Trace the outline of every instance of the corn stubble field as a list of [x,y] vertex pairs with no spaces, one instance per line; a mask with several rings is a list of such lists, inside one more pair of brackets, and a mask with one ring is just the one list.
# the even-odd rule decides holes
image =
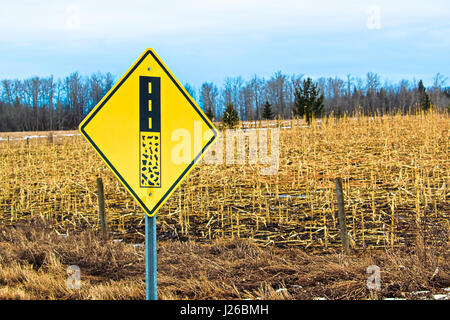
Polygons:
[[[449,269],[449,171],[449,115],[432,112],[426,114],[362,117],[327,118],[308,127],[300,120],[281,122],[245,123],[246,126],[279,126],[279,172],[274,175],[259,175],[261,165],[199,164],[158,213],[158,237],[163,258],[179,267],[190,259],[186,252],[209,261],[209,271],[199,266],[197,284],[192,284],[193,274],[188,280],[161,263],[159,294],[163,298],[289,298],[300,299],[323,295],[329,298],[375,298],[383,295],[397,295],[407,290],[442,288],[450,286]],[[31,265],[29,272],[41,272],[41,264],[51,269],[60,264],[83,264],[64,255],[29,249],[31,242],[58,243],[51,237],[58,237],[63,243],[77,238],[76,249],[69,249],[68,243],[62,252],[70,252],[86,245],[86,236],[102,253],[99,257],[113,257],[118,269],[111,276],[98,269],[99,261],[88,263],[85,268],[93,279],[81,292],[43,293],[38,290],[28,294],[23,283],[14,291],[2,273],[0,283],[10,289],[0,289],[0,297],[29,298],[144,298],[142,247],[135,245],[144,241],[144,225],[143,212],[94,151],[80,136],[61,136],[24,140],[16,139],[24,134],[4,133],[0,142],[0,219],[3,232],[3,253],[12,250],[19,261],[24,261]],[[104,181],[108,227],[113,238],[122,242],[110,242],[102,246],[92,239],[99,227],[96,187],[97,176]],[[348,233],[353,256],[344,256],[340,253],[341,243],[338,225],[335,179],[342,177]],[[375,294],[365,287],[366,269],[370,263],[379,265],[392,281]],[[303,272],[309,263],[325,268],[317,283],[327,283],[326,278],[331,276],[333,285],[318,286]],[[265,267],[263,261],[253,263],[259,266],[259,273],[240,264],[266,254]],[[22,253],[12,248],[10,232],[23,233],[19,247],[24,247]],[[43,230],[52,229],[42,235],[30,229],[37,219],[45,221]],[[213,272],[225,274],[234,268],[241,277],[228,276],[229,283]],[[128,289],[122,292],[106,281],[115,281]],[[39,252],[43,257],[37,270],[33,265]],[[408,270],[399,262],[404,258],[412,265]],[[130,257],[120,259],[127,251],[136,259],[135,266]],[[230,260],[221,263],[211,251]],[[119,246],[128,246],[123,255],[117,252]],[[11,265],[4,253],[0,263]],[[128,264],[133,271],[118,268]],[[308,282],[313,288],[300,290]],[[176,287],[180,281],[190,287]],[[405,287],[395,282],[409,282]],[[63,277],[66,269],[60,267]],[[132,281],[137,276],[141,282]]]

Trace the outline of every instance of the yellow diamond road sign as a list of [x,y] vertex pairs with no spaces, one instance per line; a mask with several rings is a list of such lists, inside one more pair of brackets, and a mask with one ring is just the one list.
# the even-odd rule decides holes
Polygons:
[[146,212],[149,216],[153,216],[173,192],[216,139],[218,134],[215,127],[152,49],[147,49],[125,74],[86,117],[79,126],[80,131]]

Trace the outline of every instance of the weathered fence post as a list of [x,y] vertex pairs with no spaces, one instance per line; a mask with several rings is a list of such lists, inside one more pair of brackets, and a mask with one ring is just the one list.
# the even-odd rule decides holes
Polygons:
[[103,235],[105,237],[107,236],[107,232],[106,215],[105,211],[104,194],[104,190],[103,183],[101,178],[97,178],[97,186],[98,202],[99,212],[100,224]]
[[50,145],[51,144],[53,143],[53,135],[51,132],[48,137],[48,141]]
[[341,236],[344,251],[347,255],[350,252],[348,236],[346,224],[345,214],[344,207],[344,201],[342,183],[342,178],[337,178],[335,179],[336,185],[336,191],[338,203],[338,217]]

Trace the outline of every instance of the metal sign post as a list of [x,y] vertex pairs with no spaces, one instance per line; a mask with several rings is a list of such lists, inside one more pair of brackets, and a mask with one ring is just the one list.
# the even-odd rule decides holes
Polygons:
[[[80,132],[93,147],[146,213],[145,221],[146,299],[157,300],[156,286],[157,280],[156,213],[216,140],[218,135],[218,131],[188,93],[152,49],[147,49],[79,125]],[[181,159],[174,150],[184,150],[188,158]]]
[[145,215],[145,249],[146,271],[146,300],[157,300],[157,248],[156,225],[156,215],[150,217],[147,215]]

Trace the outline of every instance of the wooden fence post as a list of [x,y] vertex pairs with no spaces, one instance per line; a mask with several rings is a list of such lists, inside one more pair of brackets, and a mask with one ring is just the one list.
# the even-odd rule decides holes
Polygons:
[[97,178],[97,186],[98,202],[99,212],[100,224],[103,235],[106,239],[107,233],[106,215],[105,211],[104,194],[104,190],[103,183],[101,178]]
[[336,191],[338,203],[338,217],[341,236],[343,248],[345,253],[347,254],[350,252],[348,236],[346,224],[345,214],[344,207],[344,201],[342,183],[342,178],[337,178],[335,179],[336,185]]

